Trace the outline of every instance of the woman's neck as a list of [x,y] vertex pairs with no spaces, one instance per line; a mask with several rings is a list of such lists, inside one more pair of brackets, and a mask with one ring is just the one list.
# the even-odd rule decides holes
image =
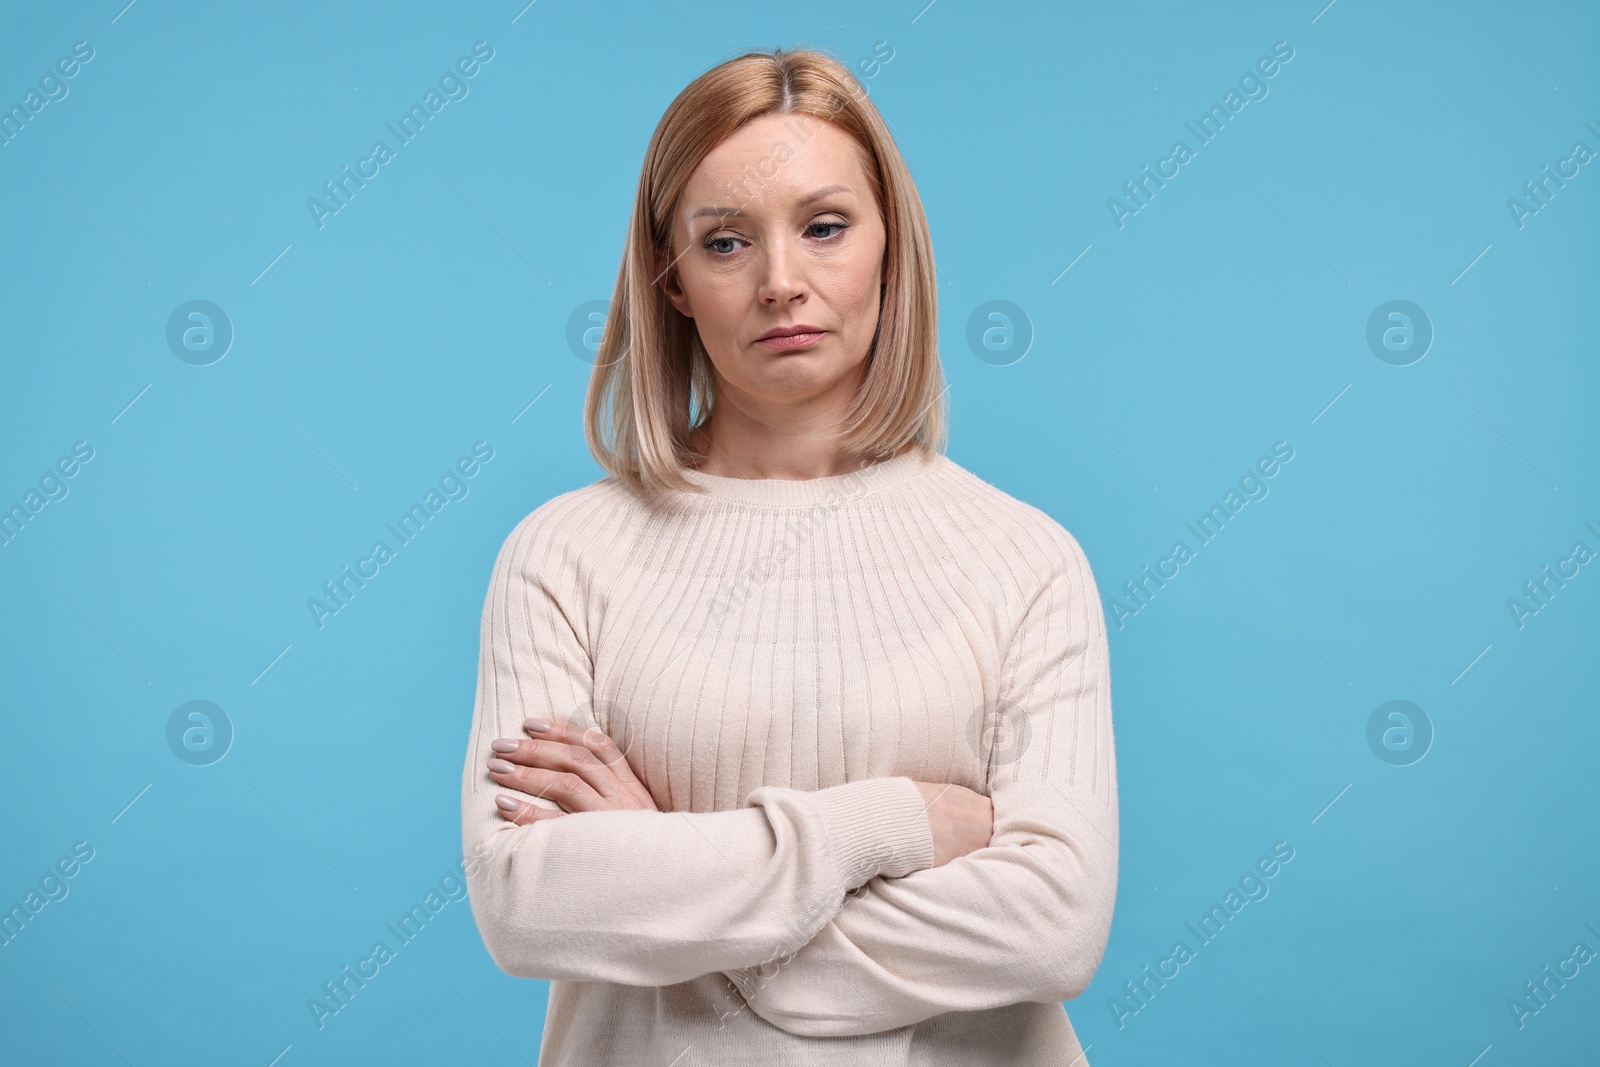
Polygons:
[[[774,436],[729,441],[742,435],[718,434],[713,427],[702,426],[691,433],[692,467],[704,473],[727,478],[800,480],[840,475],[859,469],[868,457],[842,450],[831,440],[819,437],[793,436]],[[900,455],[913,446],[908,443],[892,455]]]

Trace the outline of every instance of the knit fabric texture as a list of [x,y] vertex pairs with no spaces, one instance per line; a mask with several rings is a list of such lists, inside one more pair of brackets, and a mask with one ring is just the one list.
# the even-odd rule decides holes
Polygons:
[[[1095,579],[1077,539],[1043,511],[1017,500],[939,453],[911,450],[842,475],[801,480],[732,478],[685,470],[705,494],[675,492],[649,503],[612,476],[552,498],[517,523],[497,554],[482,616],[480,669],[462,787],[463,846],[472,913],[490,956],[508,974],[550,980],[541,1067],[782,1067],[970,1067],[1088,1065],[1062,1002],[1084,991],[1105,952],[1117,889],[1118,816],[1107,635]],[[495,738],[519,738],[530,715],[597,728],[618,743],[660,810],[576,812],[519,827],[499,817],[486,764]],[[914,780],[962,785],[992,799],[991,844],[936,868],[931,826]]]

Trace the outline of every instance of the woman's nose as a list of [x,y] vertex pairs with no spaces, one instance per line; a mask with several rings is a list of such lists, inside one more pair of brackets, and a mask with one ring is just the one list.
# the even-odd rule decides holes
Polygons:
[[779,303],[787,302],[804,295],[805,287],[802,252],[785,240],[768,243],[768,251],[763,261],[760,297],[764,302]]

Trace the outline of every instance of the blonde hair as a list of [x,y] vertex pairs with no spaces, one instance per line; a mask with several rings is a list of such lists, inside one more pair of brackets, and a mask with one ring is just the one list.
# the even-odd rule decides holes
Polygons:
[[716,146],[744,124],[758,116],[794,114],[830,123],[855,140],[884,222],[886,248],[883,297],[863,383],[846,412],[838,435],[846,452],[879,458],[898,453],[908,442],[925,452],[946,448],[947,421],[942,370],[937,351],[937,291],[930,234],[916,187],[887,127],[860,84],[840,61],[815,50],[749,52],[706,71],[680,92],[660,119],[645,154],[619,273],[586,396],[584,416],[587,444],[601,466],[633,489],[651,497],[668,490],[699,491],[680,471],[696,460],[689,436],[703,425],[714,404],[714,372],[691,320],[677,310],[657,283],[669,266],[674,214],[691,173]]

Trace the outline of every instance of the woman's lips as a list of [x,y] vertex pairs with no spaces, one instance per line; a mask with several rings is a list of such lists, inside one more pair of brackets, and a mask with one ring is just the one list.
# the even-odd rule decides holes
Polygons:
[[816,343],[825,335],[825,331],[806,333],[760,339],[755,343],[777,350],[790,350],[806,348]]

